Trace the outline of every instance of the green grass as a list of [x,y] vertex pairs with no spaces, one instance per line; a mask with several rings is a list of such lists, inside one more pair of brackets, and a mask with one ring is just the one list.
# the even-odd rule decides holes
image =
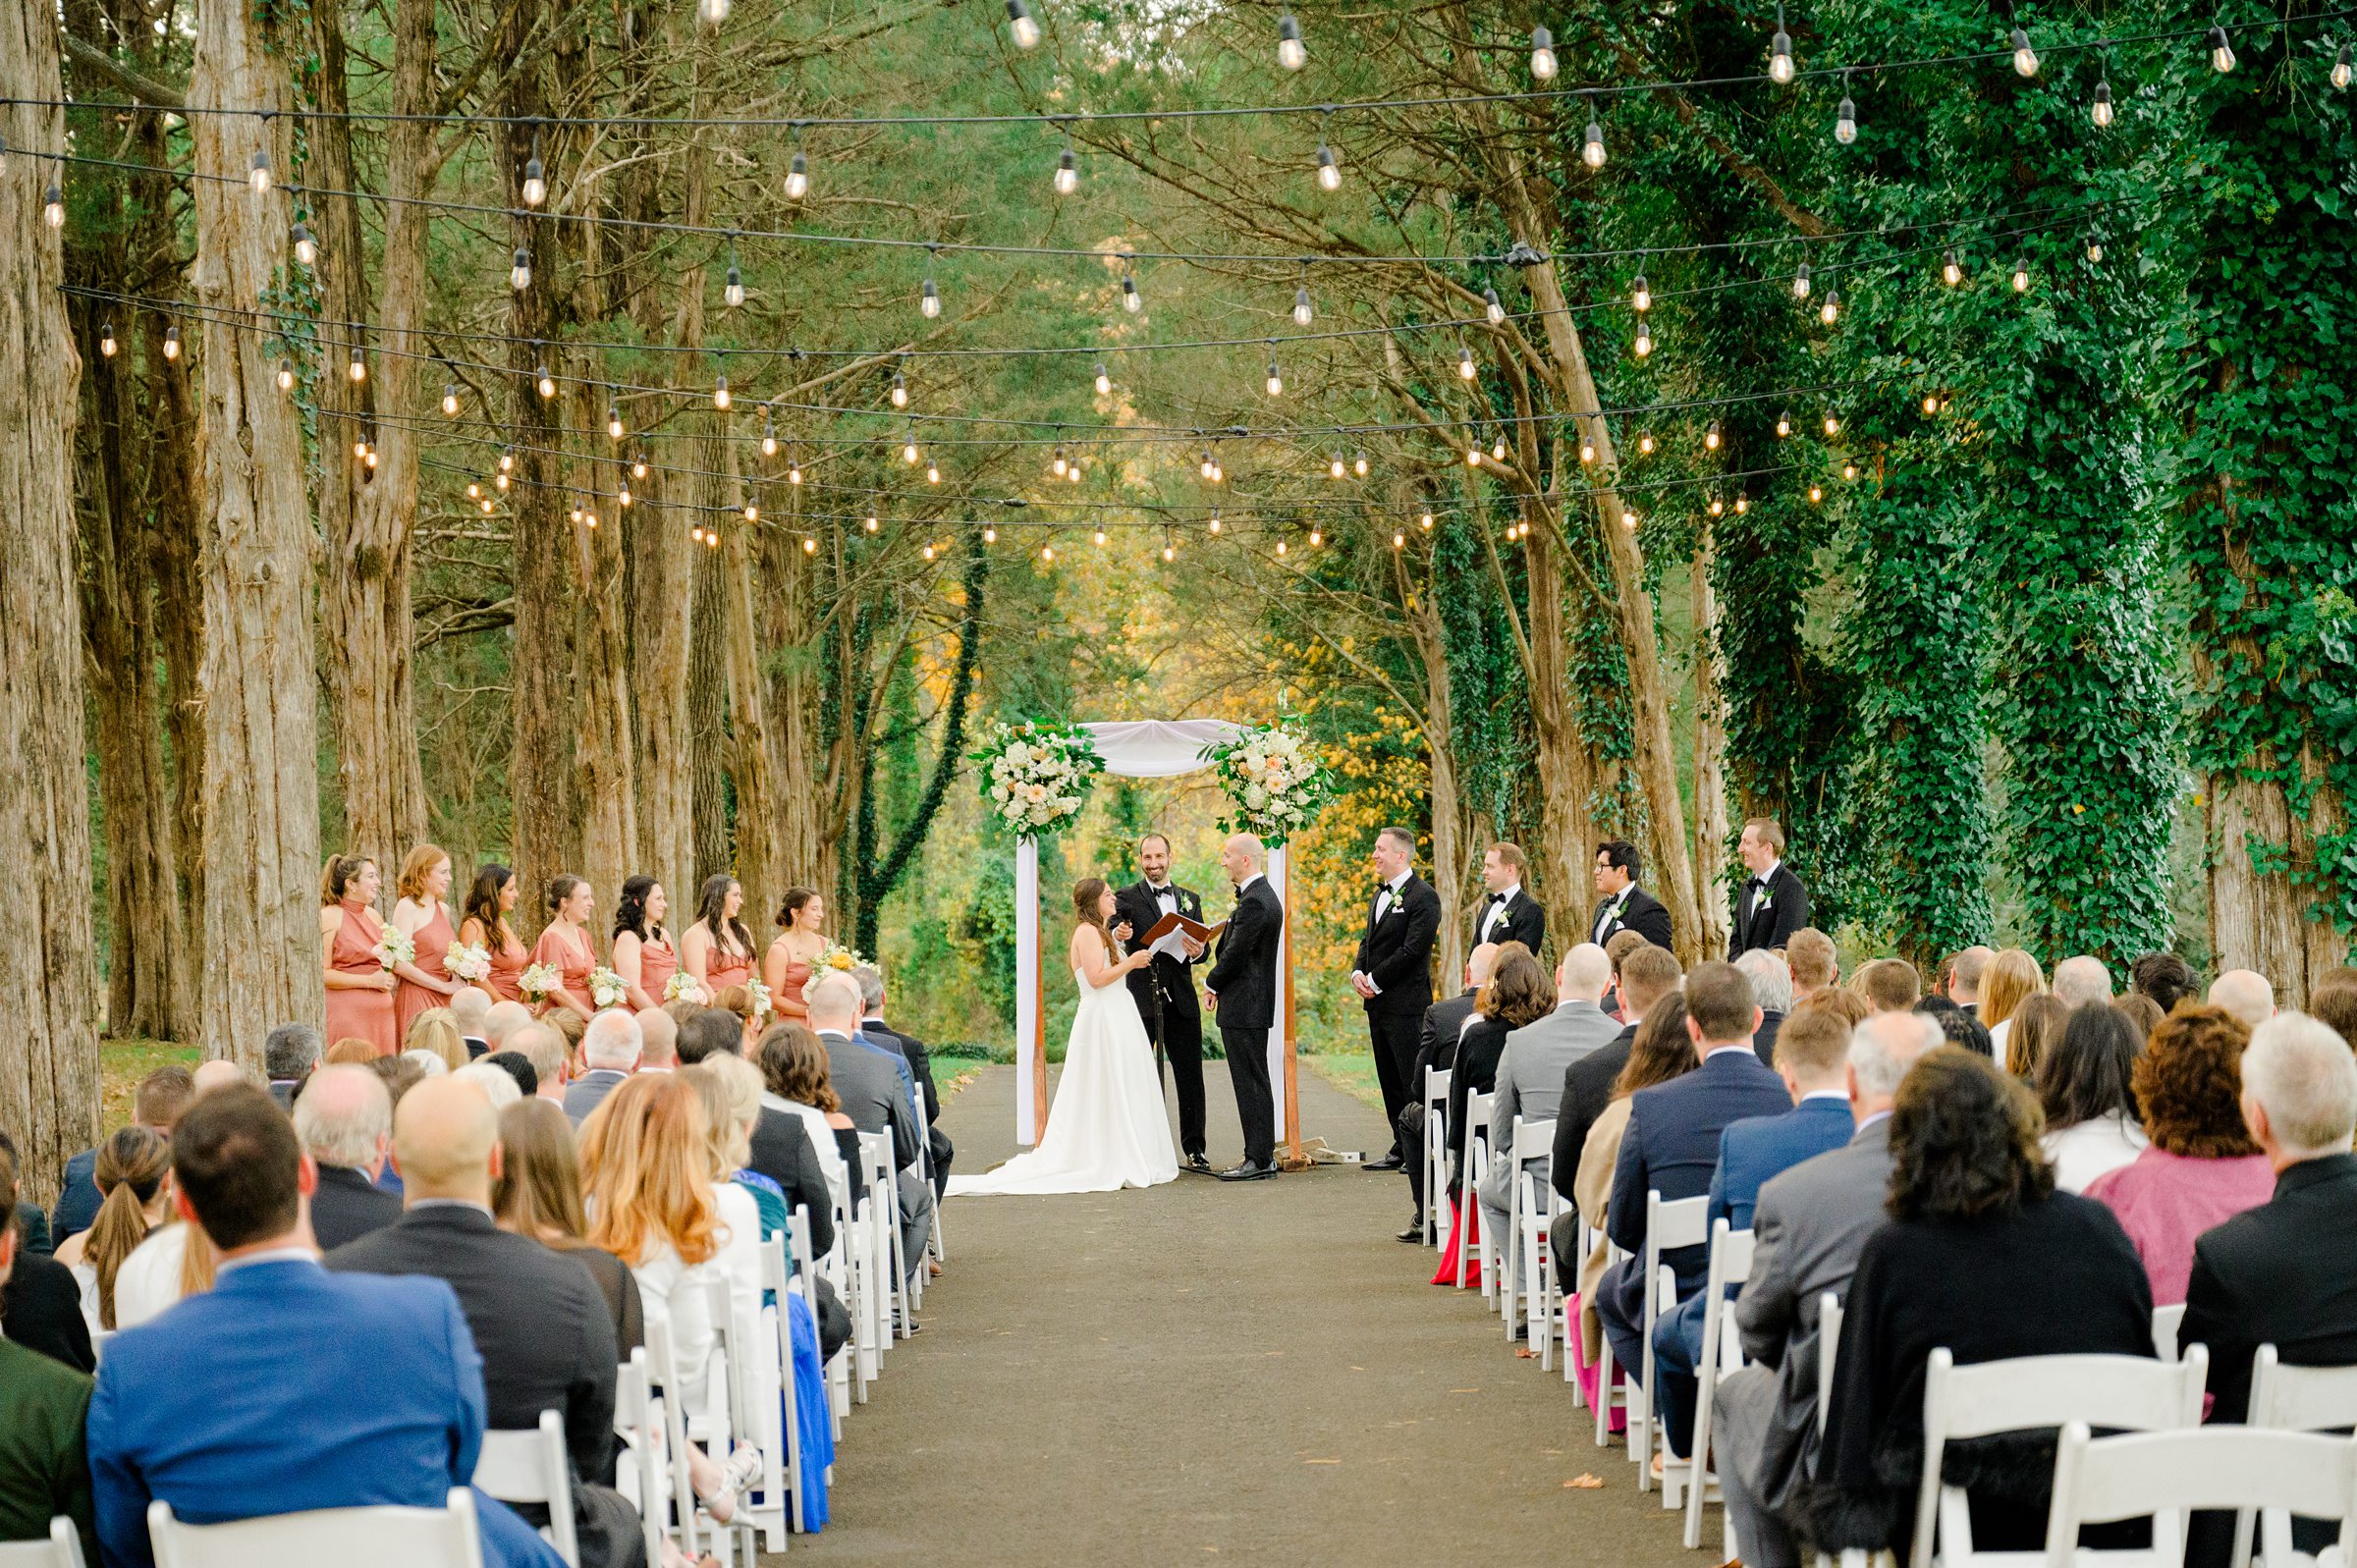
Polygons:
[[1302,1053],[1298,1059],[1303,1067],[1316,1073],[1346,1094],[1366,1105],[1379,1108],[1384,1105],[1373,1054],[1363,1051],[1354,1053]]
[[177,1063],[192,1069],[202,1059],[198,1048],[142,1038],[101,1043],[102,1129],[108,1133],[131,1122],[133,1095],[139,1080],[160,1066]]

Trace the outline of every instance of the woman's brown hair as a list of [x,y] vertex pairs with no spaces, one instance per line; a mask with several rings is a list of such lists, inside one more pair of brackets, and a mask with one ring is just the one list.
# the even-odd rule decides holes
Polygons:
[[325,863],[321,879],[320,904],[323,909],[341,903],[349,884],[358,876],[363,868],[374,863],[371,857],[364,855],[333,855]]
[[2010,946],[1997,953],[1984,976],[1980,1016],[1983,1023],[1993,1030],[2010,1017],[2026,997],[2046,991],[2046,979],[2034,956],[2025,949]]
[[1699,1067],[1700,1057],[1686,1032],[1687,1009],[1682,992],[1673,991],[1662,997],[1640,1021],[1626,1063],[1613,1085],[1613,1099],[1622,1098],[1645,1088],[1670,1081]]
[[813,1031],[801,1024],[789,1021],[774,1024],[762,1034],[755,1050],[767,1091],[784,1100],[810,1106],[824,1113],[840,1111],[840,1100],[831,1087],[830,1060],[823,1043]]
[[2258,1154],[2241,1114],[2240,1059],[2249,1043],[2249,1032],[2242,1022],[2220,1007],[2184,1000],[2153,1030],[2132,1070],[2132,1084],[2151,1144],[2171,1155],[2197,1159],[2228,1159]]
[[2070,1006],[2049,993],[2039,992],[2025,998],[2012,1014],[2006,1040],[2005,1068],[2024,1083],[2034,1083],[2049,1051],[2059,1037],[2069,1014]]
[[775,924],[782,929],[793,929],[795,917],[800,909],[812,899],[818,896],[816,890],[805,887],[796,886],[787,890],[782,898]]
[[729,986],[720,989],[713,997],[710,1005],[734,1014],[744,1024],[749,1024],[753,1016],[753,1008],[749,990],[742,986]]
[[1511,1028],[1520,1028],[1554,1010],[1557,999],[1551,979],[1525,944],[1510,942],[1499,946],[1489,981],[1480,989],[1475,1009],[1485,1018],[1503,1020]]
[[[502,1228],[552,1245],[584,1245],[587,1226],[572,1125],[558,1107],[547,1100],[528,1098],[507,1108],[498,1118],[503,1168],[493,1187],[493,1210]],[[567,1240],[551,1242],[552,1231]]]
[[1109,886],[1104,879],[1091,876],[1080,879],[1073,887],[1072,897],[1076,913],[1081,922],[1099,931],[1104,937],[1109,950],[1115,946],[1109,930],[1100,916],[1097,906],[1099,900]]
[[585,1205],[590,1217],[589,1241],[631,1265],[643,1265],[666,1243],[688,1265],[702,1264],[718,1253],[717,1206],[707,1171],[709,1134],[701,1095],[676,1074],[637,1074],[619,1084],[581,1125],[578,1150]]
[[412,849],[405,859],[397,879],[396,890],[399,897],[422,901],[425,897],[425,880],[435,864],[450,859],[445,851],[432,843],[423,843]]
[[1894,1219],[1963,1220],[2017,1214],[2025,1204],[2045,1199],[2054,1191],[2055,1171],[2041,1149],[2044,1116],[2027,1087],[1978,1054],[1958,1047],[1943,1046],[1923,1054],[1900,1082],[1888,1134],[1892,1162],[1886,1208]]
[[106,1196],[83,1243],[83,1258],[95,1271],[100,1327],[116,1329],[115,1281],[122,1264],[150,1232],[145,1206],[155,1198],[171,1168],[169,1140],[153,1130],[137,1124],[121,1128],[98,1148],[94,1169],[95,1186]]

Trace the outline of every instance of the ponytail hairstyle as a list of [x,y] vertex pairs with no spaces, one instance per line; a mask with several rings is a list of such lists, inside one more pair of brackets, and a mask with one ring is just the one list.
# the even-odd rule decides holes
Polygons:
[[658,878],[643,874],[630,876],[622,885],[616,906],[612,935],[617,937],[627,931],[644,942],[661,942],[669,940],[660,925],[650,928],[646,925],[645,908],[647,897],[658,884]]
[[97,1151],[94,1179],[105,1198],[84,1242],[84,1258],[96,1271],[100,1327],[111,1330],[117,1326],[114,1288],[120,1266],[149,1233],[145,1205],[153,1200],[170,1168],[169,1140],[152,1129],[135,1124],[117,1131]]
[[731,889],[738,886],[737,879],[726,873],[718,873],[706,879],[699,890],[697,901],[697,921],[705,926],[716,946],[726,947],[729,941],[734,940],[734,953],[750,958],[753,939],[741,919],[724,918],[727,896]]
[[363,868],[373,863],[370,856],[354,854],[332,856],[325,862],[320,891],[320,904],[322,908],[335,906],[343,901],[348,886],[359,875]]
[[463,905],[461,923],[470,920],[478,921],[483,928],[487,946],[501,945],[501,938],[513,939],[513,934],[500,908],[500,894],[515,876],[511,869],[497,862],[486,862],[479,868]]
[[560,873],[548,882],[545,893],[545,902],[548,912],[553,915],[558,911],[576,890],[584,885],[584,879],[575,875]]
[[783,896],[776,923],[781,929],[788,930],[794,929],[800,909],[818,896],[816,891],[807,887],[795,886],[787,890]]

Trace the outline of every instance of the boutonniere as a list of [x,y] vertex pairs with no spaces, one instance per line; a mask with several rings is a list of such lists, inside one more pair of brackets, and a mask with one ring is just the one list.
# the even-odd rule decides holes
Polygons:
[[1769,910],[1773,904],[1773,893],[1764,885],[1755,903],[1755,912]]

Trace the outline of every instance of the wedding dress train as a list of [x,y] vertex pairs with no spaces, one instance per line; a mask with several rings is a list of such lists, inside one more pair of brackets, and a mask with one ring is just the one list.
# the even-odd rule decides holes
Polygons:
[[1064,1067],[1038,1146],[979,1176],[952,1176],[948,1196],[1100,1192],[1164,1184],[1178,1178],[1178,1163],[1151,1044],[1133,998],[1124,979],[1093,989],[1082,972],[1072,972],[1080,995]]

